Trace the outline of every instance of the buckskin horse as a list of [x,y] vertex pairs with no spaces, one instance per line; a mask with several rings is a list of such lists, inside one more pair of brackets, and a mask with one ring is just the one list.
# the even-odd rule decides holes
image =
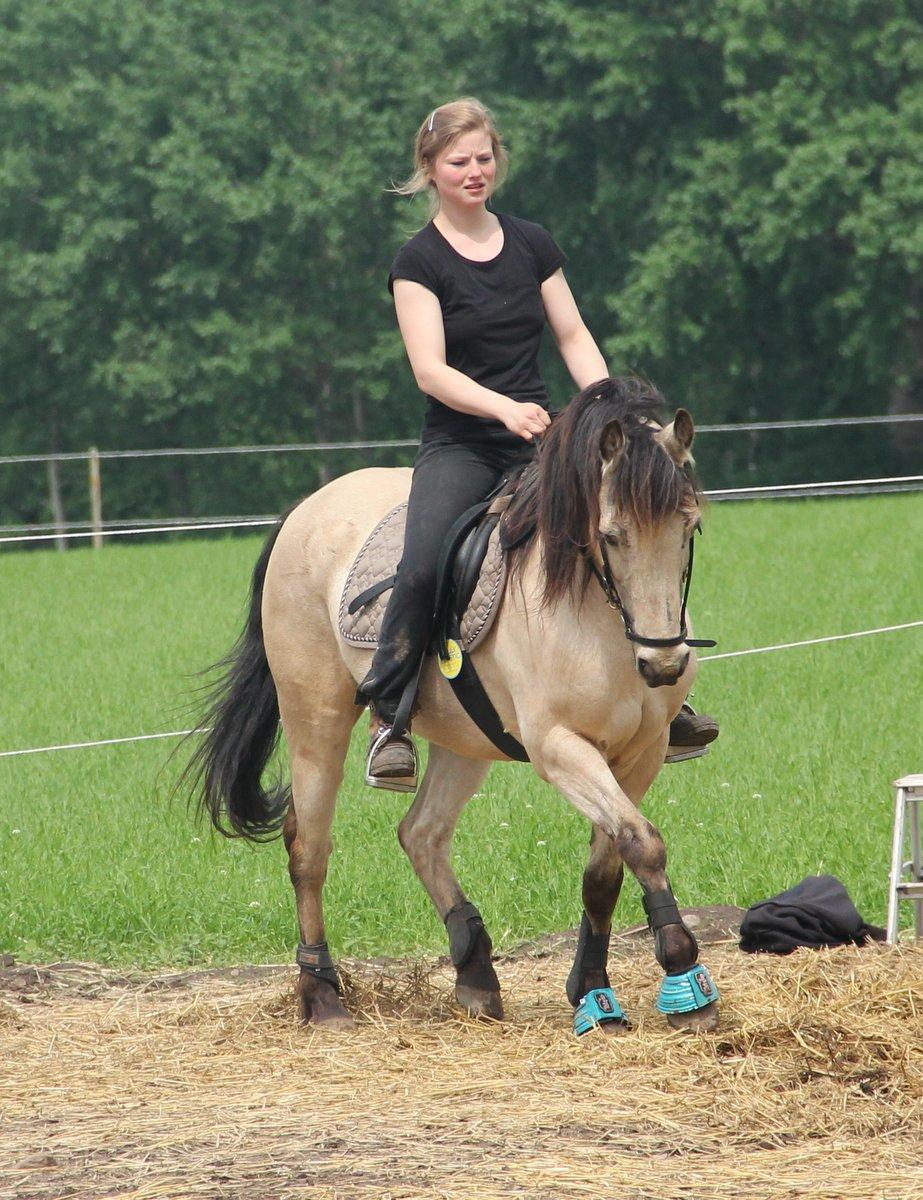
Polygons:
[[[656,421],[663,397],[635,378],[610,378],[584,389],[553,422],[503,517],[510,545],[510,569],[499,615],[475,657],[481,679],[505,729],[520,741],[538,775],[559,790],[592,825],[591,849],[582,884],[583,911],[577,949],[566,987],[578,1034],[600,1025],[611,1032],[629,1024],[609,984],[607,958],[612,917],[626,864],[641,884],[656,957],[665,972],[657,1005],[677,1029],[708,1030],[717,1024],[717,992],[670,890],[663,837],[638,808],[665,760],[669,726],[689,692],[697,667],[685,616],[692,541],[699,524],[699,496],[691,468],[692,418],[681,408],[665,427]],[[258,841],[283,832],[301,936],[297,990],[303,1020],[326,1025],[351,1024],[326,942],[322,895],[331,847],[330,831],[351,730],[362,710],[355,702],[356,685],[367,670],[371,650],[348,645],[338,634],[337,613],[349,567],[373,526],[409,493],[410,469],[364,469],[342,476],[303,500],[274,529],[254,569],[249,618],[199,728],[203,736],[189,767],[198,779],[200,803],[220,831]],[[415,730],[431,744],[426,774],[398,830],[399,840],[447,929],[459,1005],[473,1015],[502,1019],[500,985],[491,960],[492,943],[478,911],[463,893],[450,864],[451,841],[460,814],[500,752],[463,710],[429,657],[421,674]],[[290,756],[291,786],[267,791],[260,780],[279,735],[280,718]]]

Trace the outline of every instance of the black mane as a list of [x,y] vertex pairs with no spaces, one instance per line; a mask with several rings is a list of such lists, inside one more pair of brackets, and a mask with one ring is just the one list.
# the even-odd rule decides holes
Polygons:
[[[581,391],[552,423],[542,439],[536,461],[528,467],[504,519],[504,541],[514,546],[510,552],[512,572],[521,566],[531,533],[537,532],[542,539],[545,582],[543,604],[553,604],[574,587],[583,555],[595,541],[600,520],[599,499],[602,477],[601,435],[607,424],[618,419],[625,437],[625,450],[612,476],[610,498],[615,507],[645,528],[696,502],[697,489],[690,470],[679,468],[653,436],[656,431],[649,422],[662,424],[663,398],[654,386],[636,376],[606,378]],[[589,575],[580,572],[581,587],[585,585]]]

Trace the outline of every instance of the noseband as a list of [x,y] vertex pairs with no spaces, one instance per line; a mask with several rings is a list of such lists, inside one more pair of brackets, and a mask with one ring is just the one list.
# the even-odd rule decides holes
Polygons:
[[591,556],[587,554],[588,565],[604,592],[608,605],[619,612],[624,625],[626,638],[632,642],[648,648],[669,648],[684,644],[695,647],[712,647],[717,644],[715,640],[689,638],[686,620],[686,611],[693,569],[695,531],[702,531],[697,527],[690,536],[688,561],[685,573],[685,583],[680,618],[680,631],[677,636],[666,638],[649,638],[636,633],[630,615],[619,596],[612,572],[605,540],[602,536],[597,537],[603,569],[602,574]]

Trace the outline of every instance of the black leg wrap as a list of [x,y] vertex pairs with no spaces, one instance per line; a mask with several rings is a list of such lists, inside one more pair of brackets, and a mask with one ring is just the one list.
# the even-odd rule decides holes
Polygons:
[[446,915],[444,919],[448,934],[451,960],[456,969],[460,968],[468,962],[474,952],[480,932],[487,933],[479,910],[469,902],[465,902],[452,908]]
[[581,919],[578,941],[574,962],[566,982],[566,991],[567,997],[572,1006],[577,1007],[582,997],[581,993],[583,989],[582,982],[586,973],[590,971],[601,971],[606,974],[610,936],[609,932],[597,934],[592,931],[585,911]]
[[299,943],[296,953],[296,962],[302,969],[332,985],[338,994],[341,994],[341,986],[337,972],[326,942],[313,945]]
[[[641,899],[655,943],[655,956],[663,969],[669,973],[682,973],[688,964],[675,968],[677,953],[677,934],[668,935],[663,933],[664,927],[681,925],[680,944],[685,937],[691,944],[692,963],[697,958],[698,948],[695,937],[682,920],[672,890],[669,885],[664,889],[645,893]],[[690,952],[690,946],[684,945],[679,953],[682,959]]]
[[647,918],[649,927],[653,933],[665,925],[683,923],[671,888],[667,888],[646,893],[642,896],[642,902]]

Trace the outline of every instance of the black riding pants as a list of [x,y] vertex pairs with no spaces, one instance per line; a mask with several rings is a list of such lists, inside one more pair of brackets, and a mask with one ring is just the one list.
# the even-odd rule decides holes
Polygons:
[[432,631],[438,554],[449,530],[460,515],[485,497],[509,470],[533,457],[534,444],[523,441],[521,446],[470,445],[435,440],[422,445],[415,461],[407,513],[403,554],[384,617],[379,645],[368,673],[360,685],[358,698],[371,700],[384,723],[392,722],[402,693],[424,653]]

